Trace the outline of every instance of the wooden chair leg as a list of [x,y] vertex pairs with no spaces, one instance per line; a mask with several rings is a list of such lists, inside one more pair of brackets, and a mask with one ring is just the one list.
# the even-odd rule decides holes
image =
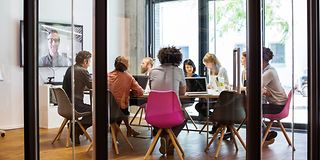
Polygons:
[[280,121],[281,120],[277,120],[279,125],[280,125],[280,127],[282,131],[282,132],[284,135],[289,145],[292,146],[294,151],[295,151],[295,147],[293,146],[292,145],[291,141],[288,135],[287,134],[285,129],[283,125]]
[[152,143],[147,152],[144,158],[144,160],[146,160],[150,155],[153,151],[158,140],[162,131],[163,131],[163,129],[159,129],[153,141],[152,142]]
[[232,137],[231,138],[235,146],[236,150],[237,152],[238,150],[238,148],[237,143],[235,137],[235,135],[232,129],[234,127],[232,125],[228,125],[230,126],[226,126],[230,129],[231,135]]
[[246,149],[246,146],[240,135],[237,130],[233,127],[231,127],[231,128],[234,133],[238,138],[243,147]]
[[130,125],[131,125],[134,120],[141,109],[141,107],[139,107],[139,108],[132,119],[131,118]]
[[120,133],[120,134],[129,145],[132,150],[134,149],[133,146],[128,139],[127,136],[124,135],[124,134],[116,123],[113,123],[114,128],[116,128]]
[[273,121],[272,119],[268,125],[267,124],[267,128],[265,132],[265,133],[261,142],[261,146],[262,148],[264,144],[267,136],[273,123]]
[[[181,160],[183,160],[182,152],[182,148],[180,151],[180,148],[179,148],[177,143],[174,137],[172,136],[174,136],[172,132],[169,131],[169,129],[166,129],[167,132],[171,140],[172,144],[173,144],[175,149],[176,149],[176,153],[177,153],[180,159]],[[179,146],[181,147],[180,144]]]
[[184,156],[184,152],[180,144],[177,139],[177,138],[173,132],[172,129],[168,129],[169,133],[170,131],[171,133],[173,136],[173,137],[177,144],[183,156]]
[[67,128],[67,132],[66,145],[67,149],[68,148],[70,144],[70,133],[71,129],[72,125],[71,127],[72,123],[69,123],[72,121],[68,120],[70,122],[66,122],[70,124],[69,125]]
[[216,151],[215,158],[218,158],[219,152],[220,152],[221,144],[222,143],[225,132],[225,127],[227,126],[223,126],[221,133],[221,137],[220,137],[218,145]]
[[87,150],[88,153],[93,146],[93,142],[91,142]]
[[205,149],[205,153],[206,152],[210,149],[209,148],[213,142],[217,137],[222,128],[220,127],[219,127],[214,134],[212,138],[208,144],[207,145]]
[[115,149],[116,154],[118,155],[119,153],[117,142],[116,135],[116,131],[114,130],[116,130],[112,124],[110,127],[111,128],[111,132],[113,145]]
[[64,119],[58,131],[58,133],[52,142],[53,145],[57,139],[58,141],[60,137],[64,128],[68,121],[67,119]]
[[75,121],[77,122],[81,129],[84,133],[88,140],[89,139],[91,143],[92,141],[92,140],[88,133],[81,123],[77,120]]

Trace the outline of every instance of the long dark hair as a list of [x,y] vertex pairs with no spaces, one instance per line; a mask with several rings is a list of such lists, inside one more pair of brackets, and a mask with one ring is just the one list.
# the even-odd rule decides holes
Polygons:
[[193,73],[195,73],[196,69],[196,67],[194,63],[191,59],[186,59],[183,63],[183,70],[186,76],[186,74],[185,65],[189,65],[192,66],[193,70],[192,74]]

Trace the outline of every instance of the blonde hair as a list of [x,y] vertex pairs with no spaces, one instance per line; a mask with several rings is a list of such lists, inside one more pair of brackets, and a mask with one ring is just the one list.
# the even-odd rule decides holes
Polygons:
[[147,63],[151,65],[152,68],[154,64],[154,59],[150,57],[144,57],[146,58],[142,58],[145,59],[149,62]]
[[203,58],[203,63],[213,63],[215,65],[221,65],[215,54],[209,53],[210,52],[206,53],[204,57]]

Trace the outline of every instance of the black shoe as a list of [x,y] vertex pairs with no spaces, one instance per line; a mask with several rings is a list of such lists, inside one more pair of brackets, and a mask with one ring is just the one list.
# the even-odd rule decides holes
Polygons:
[[166,138],[162,137],[161,137],[160,141],[161,145],[159,149],[160,153],[164,155],[165,153],[166,155],[167,149],[167,143],[166,145],[167,141]]
[[229,140],[227,139],[231,138],[231,133],[230,132],[226,132],[224,135],[223,140]]
[[266,141],[268,141],[275,138],[276,136],[277,138],[277,132],[273,131],[270,131],[267,136],[266,139]]
[[216,125],[213,125],[212,130],[208,132],[211,134],[214,134],[218,128]]

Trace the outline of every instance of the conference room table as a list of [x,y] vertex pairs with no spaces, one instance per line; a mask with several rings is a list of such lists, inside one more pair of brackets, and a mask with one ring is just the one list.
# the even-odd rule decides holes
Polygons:
[[[207,104],[207,115],[209,116],[210,105],[210,101],[213,101],[218,99],[220,94],[222,90],[218,90],[208,89],[208,93],[195,93],[191,94],[181,95],[179,97],[181,101],[191,99],[201,99],[206,100]],[[131,96],[130,99],[133,100],[139,100],[147,102],[147,100],[149,93],[145,93],[141,96]],[[206,141],[208,145],[209,141],[209,125],[206,126],[207,133],[206,131],[207,136]],[[209,117],[207,117],[206,122],[206,124],[209,124]]]

